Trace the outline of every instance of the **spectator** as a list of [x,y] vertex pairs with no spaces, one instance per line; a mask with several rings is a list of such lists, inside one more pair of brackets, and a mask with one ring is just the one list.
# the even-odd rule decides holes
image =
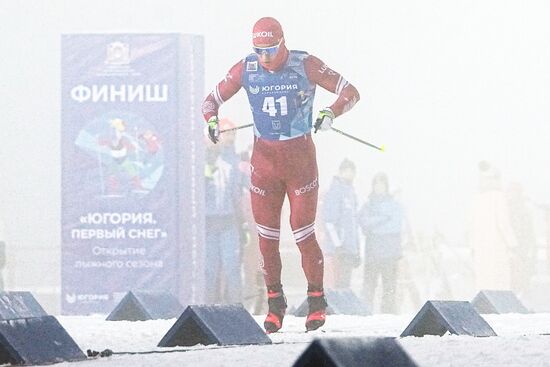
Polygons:
[[[421,301],[419,285],[423,281],[419,278],[424,271],[427,270],[425,266],[420,264],[426,262],[420,250],[420,246],[417,244],[413,234],[412,224],[404,208],[402,214],[402,231],[403,235],[402,242],[402,257],[398,264],[396,284],[396,307],[394,311],[397,313],[404,311],[408,311],[407,306],[407,301],[409,301],[409,310],[412,306],[413,311],[421,306]],[[401,190],[394,190],[392,195],[394,200],[403,207],[401,199],[402,194]],[[422,271],[418,271],[421,266]]]
[[546,255],[546,262],[548,267],[550,268],[550,205],[547,205],[544,209],[544,229],[545,235]]
[[0,291],[4,290],[5,289],[4,280],[4,270],[6,263],[6,241],[4,229],[4,223],[0,218]]
[[514,182],[509,185],[507,192],[507,201],[510,217],[510,221],[518,246],[514,251],[514,255],[512,259],[512,268],[511,289],[519,295],[523,294],[529,290],[530,280],[534,274],[536,258],[536,239],[532,211],[528,204],[528,200],[525,195],[521,184]]
[[513,248],[517,247],[517,243],[510,219],[510,214],[506,198],[502,189],[500,172],[488,163],[483,161],[478,164],[479,172],[479,192],[474,196],[471,212],[469,216],[470,221],[469,228],[469,243],[472,251],[475,290],[489,289],[502,290],[511,290],[511,278],[512,267],[511,260]]
[[[205,211],[205,241],[206,281],[208,285],[206,293],[207,303],[232,303],[241,302],[242,281],[241,274],[241,245],[239,230],[241,224],[240,203],[240,197],[242,193],[242,185],[241,174],[238,168],[238,158],[234,149],[234,141],[227,138],[223,144],[209,146],[206,152],[205,179],[206,190]],[[222,129],[233,126],[228,120],[222,122]]]
[[364,273],[363,294],[368,304],[372,306],[375,292],[379,278],[381,278],[382,292],[381,313],[396,313],[396,285],[399,260],[402,255],[402,244],[403,212],[401,205],[393,198],[389,191],[389,181],[386,173],[379,173],[374,176],[372,183],[372,190],[367,201],[362,207],[359,213],[359,222],[365,237],[364,263],[365,261]]
[[356,195],[353,183],[356,172],[355,163],[345,158],[340,164],[338,172],[334,177],[330,186],[324,197],[322,208],[322,213],[324,224],[325,241],[322,245],[328,274],[332,270],[332,282],[328,282],[330,278],[327,273],[327,287],[340,288],[349,288],[352,270],[360,265],[359,242],[358,234],[357,215],[358,208]]

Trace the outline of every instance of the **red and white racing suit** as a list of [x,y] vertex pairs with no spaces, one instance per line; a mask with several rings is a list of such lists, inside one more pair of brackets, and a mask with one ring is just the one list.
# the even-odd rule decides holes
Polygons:
[[258,61],[253,53],[234,65],[225,77],[207,97],[203,103],[202,108],[205,121],[218,114],[219,107],[242,88],[246,89],[254,118],[255,141],[251,161],[251,182],[250,187],[252,208],[258,231],[260,251],[263,258],[262,266],[267,287],[281,285],[281,260],[279,250],[281,211],[285,195],[290,199],[290,224],[298,247],[302,256],[302,266],[310,289],[323,289],[323,255],[316,239],[314,230],[319,186],[315,147],[311,136],[312,118],[312,105],[316,84],[339,96],[330,108],[337,117],[354,106],[359,99],[359,95],[355,87],[316,57],[300,51],[287,51],[287,58],[282,67],[275,71],[267,71]]

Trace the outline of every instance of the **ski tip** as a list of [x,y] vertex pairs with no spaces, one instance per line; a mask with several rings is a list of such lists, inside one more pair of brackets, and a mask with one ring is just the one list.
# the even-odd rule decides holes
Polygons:
[[381,145],[380,147],[380,151],[382,152],[385,152],[386,150],[385,145]]

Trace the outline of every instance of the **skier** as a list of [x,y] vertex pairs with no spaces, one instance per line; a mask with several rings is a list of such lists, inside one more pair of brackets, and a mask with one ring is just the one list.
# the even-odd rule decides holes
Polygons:
[[322,131],[329,130],[335,118],[352,108],[360,98],[355,87],[316,57],[302,51],[287,50],[281,24],[275,18],[265,17],[257,21],[252,29],[253,52],[234,65],[225,77],[206,98],[202,105],[202,111],[208,126],[209,137],[214,144],[220,139],[220,131],[218,113],[219,107],[242,88],[246,90],[253,116],[255,137],[250,167],[251,171],[251,182],[250,187],[253,216],[257,226],[264,279],[266,283],[269,309],[264,325],[267,333],[277,332],[281,327],[287,306],[281,282],[281,262],[279,246],[281,210],[285,195],[290,199],[290,222],[297,245],[301,253],[302,265],[308,284],[308,299],[309,311],[306,321],[306,331],[315,330],[325,323],[327,305],[323,288],[323,255],[315,236],[314,228],[318,195],[318,172],[315,148],[311,134],[313,101],[316,84],[339,96],[331,106],[320,110],[314,128]]

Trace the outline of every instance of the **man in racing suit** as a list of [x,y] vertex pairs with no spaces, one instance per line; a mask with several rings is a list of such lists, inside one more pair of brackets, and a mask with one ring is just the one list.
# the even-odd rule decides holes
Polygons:
[[202,105],[202,112],[208,124],[209,137],[215,144],[220,137],[218,111],[220,106],[242,88],[246,89],[254,122],[254,143],[251,161],[251,181],[250,188],[252,209],[258,232],[262,265],[268,296],[269,311],[264,323],[266,332],[271,333],[280,329],[287,306],[281,283],[281,261],[279,249],[281,210],[285,195],[290,199],[290,222],[297,245],[301,253],[302,265],[308,284],[308,298],[309,312],[306,322],[306,330],[315,330],[324,324],[327,305],[323,289],[323,255],[315,236],[314,228],[318,196],[318,172],[315,148],[311,135],[313,102],[316,84],[339,96],[331,106],[321,110],[315,123],[315,130],[329,130],[334,119],[353,107],[360,97],[355,87],[316,57],[305,52],[287,49],[282,28],[278,21],[270,17],[263,17],[254,24],[252,35],[254,52],[238,62],[231,68],[226,76],[205,99]]

